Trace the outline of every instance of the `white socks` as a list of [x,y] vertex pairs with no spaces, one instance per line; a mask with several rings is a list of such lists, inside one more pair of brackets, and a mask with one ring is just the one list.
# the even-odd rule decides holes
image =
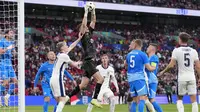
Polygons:
[[192,112],[198,112],[198,106],[197,102],[193,102],[195,103],[192,103]]
[[178,100],[177,102],[177,106],[178,112],[184,112],[184,108],[182,100]]
[[88,105],[87,112],[92,112],[93,106],[90,102]]
[[65,104],[64,102],[60,101],[57,107],[56,112],[62,112],[63,109]]
[[153,106],[149,100],[145,100],[145,104],[150,112],[155,112],[155,110]]
[[110,97],[109,100],[110,98],[110,112],[115,112],[115,101],[114,97]]

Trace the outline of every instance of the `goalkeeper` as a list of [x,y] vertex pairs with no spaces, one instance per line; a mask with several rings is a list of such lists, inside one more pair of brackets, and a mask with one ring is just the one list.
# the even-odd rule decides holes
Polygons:
[[[9,87],[8,91],[6,91],[7,93],[4,98],[4,100],[5,106],[9,106],[9,103],[8,105],[10,95],[13,91],[13,87],[15,83],[17,83],[17,78],[15,72],[13,68],[12,61],[12,57],[13,57],[12,53],[14,50],[14,32],[12,30],[8,30],[7,32],[6,30],[4,37],[1,38],[0,43],[0,79],[4,81],[1,84],[2,87],[0,88],[5,88],[6,86],[10,86]],[[14,84],[9,84],[9,82],[13,82]]]

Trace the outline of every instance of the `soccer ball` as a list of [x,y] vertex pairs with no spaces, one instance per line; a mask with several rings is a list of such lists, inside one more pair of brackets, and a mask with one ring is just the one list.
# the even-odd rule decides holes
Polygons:
[[87,2],[86,5],[87,8],[88,6],[88,10],[89,12],[93,11],[94,7],[95,9],[95,4],[92,2]]

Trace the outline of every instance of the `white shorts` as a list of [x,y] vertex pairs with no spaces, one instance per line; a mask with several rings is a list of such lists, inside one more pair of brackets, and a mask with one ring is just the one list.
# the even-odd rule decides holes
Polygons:
[[55,98],[56,97],[65,97],[66,96],[64,84],[62,80],[60,82],[59,79],[51,78],[50,81],[50,85],[52,92]]
[[100,90],[99,94],[97,99],[100,101],[104,100],[102,99],[107,99],[114,96],[114,93],[110,90],[112,89],[106,88],[104,88]]
[[178,81],[178,95],[182,96],[188,94],[189,95],[193,95],[197,94],[197,90],[196,81]]

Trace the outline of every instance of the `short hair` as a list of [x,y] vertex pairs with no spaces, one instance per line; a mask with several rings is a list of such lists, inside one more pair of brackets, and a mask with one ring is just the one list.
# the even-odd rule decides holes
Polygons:
[[138,46],[142,47],[143,45],[143,43],[141,39],[137,39],[134,41]]
[[63,41],[62,42],[58,42],[56,46],[56,48],[59,52],[61,50],[61,46],[62,47],[67,44]]
[[183,43],[187,43],[191,37],[188,33],[184,32],[181,32],[179,35],[179,37]]
[[157,51],[158,45],[159,44],[153,43],[148,44],[151,45],[155,47]]

